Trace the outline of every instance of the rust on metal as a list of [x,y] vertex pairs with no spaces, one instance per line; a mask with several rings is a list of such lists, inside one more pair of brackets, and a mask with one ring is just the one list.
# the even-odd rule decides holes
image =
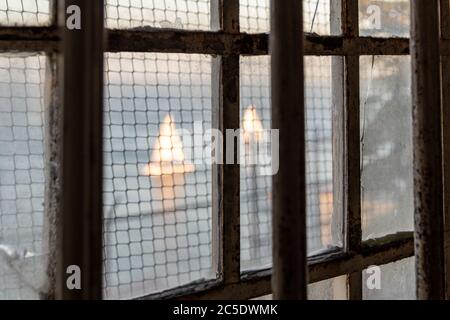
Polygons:
[[412,73],[413,119],[413,159],[415,210],[415,242],[417,298],[422,300],[437,299],[443,299],[445,282],[444,278],[443,221],[443,196],[441,119],[440,67],[439,44],[440,37],[439,18],[439,1],[419,1],[411,1],[412,14],[411,19],[412,28],[411,39]]

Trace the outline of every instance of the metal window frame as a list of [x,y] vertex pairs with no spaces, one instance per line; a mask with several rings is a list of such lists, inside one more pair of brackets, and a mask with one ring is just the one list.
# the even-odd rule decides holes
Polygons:
[[[303,50],[304,55],[339,56],[344,58],[343,73],[336,78],[342,79],[343,107],[333,111],[333,128],[341,128],[340,139],[333,137],[336,161],[334,168],[339,170],[337,193],[343,197],[334,210],[342,211],[345,221],[345,235],[344,248],[331,250],[321,255],[308,258],[309,284],[339,276],[348,275],[349,299],[362,299],[361,275],[363,270],[371,265],[382,265],[414,256],[414,232],[399,233],[361,243],[360,162],[359,120],[359,57],[363,55],[410,55],[409,38],[380,38],[359,36],[358,0],[342,0],[341,10],[342,34],[338,36],[324,36],[305,34]],[[107,38],[105,52],[150,52],[197,53],[213,55],[214,78],[213,82],[214,116],[213,123],[220,128],[234,129],[239,127],[239,60],[242,55],[268,55],[269,35],[265,33],[255,34],[241,33],[239,26],[239,0],[211,0],[212,25],[219,31],[193,31],[161,29],[148,27],[122,30],[105,30]],[[240,207],[239,188],[239,166],[216,166],[213,196],[213,235],[218,275],[216,280],[196,283],[145,296],[140,299],[249,299],[272,293],[271,269],[240,273],[240,247],[239,224]],[[55,19],[50,27],[0,27],[0,51],[44,52],[53,57],[61,54],[62,32]],[[439,52],[442,62],[443,137],[444,188],[450,189],[450,149],[449,144],[450,138],[450,93],[443,89],[450,86],[450,21],[448,0],[441,0],[441,39]],[[444,192],[445,238],[446,248],[450,248],[450,192]],[[91,298],[101,298],[98,288],[102,284],[99,279],[84,297]],[[447,254],[446,259],[447,297],[450,297],[450,258]],[[94,238],[96,242],[87,244],[86,251],[91,246],[98,247],[102,236]],[[61,1],[55,0],[54,12],[56,17],[57,6]],[[97,188],[101,191],[101,181],[96,180]],[[53,82],[53,86],[60,84],[58,80]],[[84,140],[84,144],[88,145],[90,141]],[[59,266],[60,275],[64,270]],[[52,99],[59,99],[55,94]],[[51,104],[56,107],[57,101]]]

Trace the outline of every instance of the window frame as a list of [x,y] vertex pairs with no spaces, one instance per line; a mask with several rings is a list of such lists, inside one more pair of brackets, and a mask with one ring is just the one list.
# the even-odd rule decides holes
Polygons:
[[[343,57],[343,62],[333,63],[333,87],[341,89],[334,97],[333,126],[334,213],[342,216],[344,220],[344,247],[331,249],[327,252],[316,256],[308,257],[309,284],[344,275],[348,277],[348,299],[362,299],[362,271],[372,265],[384,265],[414,256],[414,232],[404,232],[366,241],[361,241],[361,205],[360,136],[359,57],[363,55],[410,55],[409,38],[383,38],[359,36],[359,1],[343,0],[337,11],[336,22],[342,25],[342,35],[325,35],[305,34],[304,55]],[[239,0],[211,0],[211,23],[218,31],[194,31],[151,28],[121,29],[106,29],[106,52],[159,52],[213,55],[213,122],[218,128],[239,129],[240,56],[269,55],[269,37],[268,33],[248,34],[239,31]],[[249,299],[271,294],[271,269],[247,272],[240,272],[240,201],[239,194],[240,174],[239,165],[216,166],[213,171],[213,263],[217,270],[217,279],[183,286],[144,296],[139,299]],[[57,24],[56,12],[63,10],[57,7],[64,1],[53,0],[52,5],[52,25],[40,27],[0,27],[0,51],[45,52],[54,62],[61,53],[62,33]],[[450,87],[450,29],[449,4],[447,0],[441,0],[441,30],[442,86]],[[450,190],[450,108],[443,108],[444,190]],[[445,244],[450,244],[450,192],[444,192],[445,214]],[[57,158],[61,151],[59,136],[49,136]],[[102,298],[98,291],[101,279],[85,290],[95,292],[87,297]],[[450,91],[442,90],[443,106],[450,106]],[[93,238],[96,242],[87,245],[97,248],[94,254],[102,254],[98,249],[102,236]],[[58,72],[54,71],[53,90],[61,83]],[[58,108],[58,95],[52,95],[51,108]],[[450,256],[446,255],[447,282],[450,275]],[[59,179],[50,179],[50,187],[58,189]],[[96,213],[97,221],[103,214],[92,207]],[[66,274],[59,263],[57,273]],[[71,3],[84,3],[86,0],[75,0]],[[98,190],[102,190],[101,182],[97,182]],[[229,94],[230,90],[236,94],[232,99]],[[447,295],[450,296],[450,287],[447,283]]]

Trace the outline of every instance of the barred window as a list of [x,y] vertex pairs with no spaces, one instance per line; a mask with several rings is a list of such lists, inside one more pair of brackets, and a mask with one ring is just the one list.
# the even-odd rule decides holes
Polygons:
[[[272,299],[274,216],[274,155],[265,158],[265,163],[251,161],[257,156],[252,143],[268,152],[276,139],[264,133],[274,129],[270,48],[270,0],[136,0],[72,1],[89,10],[83,17],[96,32],[82,30],[75,40],[56,17],[66,14],[63,1],[37,0],[0,0],[0,185],[0,299],[57,299],[60,291],[71,298],[140,299]],[[410,54],[411,3],[406,0],[303,0],[305,145],[293,140],[292,147],[305,152],[305,206],[306,230],[294,230],[305,234],[308,250],[289,254],[305,255],[309,274],[308,299],[416,299],[414,267],[414,177],[413,106],[411,90],[413,74],[411,64],[417,58]],[[86,292],[68,294],[60,284],[66,261],[80,259],[79,266],[91,285]],[[383,271],[382,290],[372,291],[367,287],[368,271],[375,264]],[[88,59],[68,54],[70,46],[92,55]],[[84,206],[76,215],[68,205],[79,202]],[[83,97],[79,104],[65,100],[71,87],[72,98]],[[66,60],[80,64],[77,69],[67,70]],[[227,156],[232,150],[235,163],[226,163]],[[448,12],[441,10],[441,21],[448,21]],[[443,72],[448,69],[441,51]],[[226,134],[228,129],[236,135],[231,139]],[[443,53],[449,45],[443,38]],[[68,115],[80,116],[73,122]]]

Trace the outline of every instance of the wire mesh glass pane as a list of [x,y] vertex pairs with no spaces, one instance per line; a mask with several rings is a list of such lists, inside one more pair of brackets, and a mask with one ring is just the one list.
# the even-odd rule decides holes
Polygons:
[[360,58],[361,70],[361,139],[362,169],[361,177],[362,225],[363,239],[375,238],[402,231],[413,231],[413,182],[412,159],[412,139],[411,80],[410,56],[366,56]]
[[363,36],[390,37],[409,37],[410,33],[410,0],[359,0],[359,17],[360,35]]
[[47,260],[48,247],[45,240],[49,230],[49,225],[44,222],[44,192],[45,186],[44,167],[44,89],[46,78],[46,57],[42,55],[36,55],[15,53],[13,54],[0,54],[0,300],[7,299],[38,299],[45,288],[46,282]]
[[124,28],[147,27],[196,30],[210,30],[210,0],[105,0],[106,7],[105,11],[106,19],[106,26],[110,28]]
[[363,271],[363,300],[415,300],[416,298],[415,258],[411,256],[411,258],[378,267],[372,267]]
[[128,298],[150,293],[215,276],[212,267],[211,222],[211,207],[212,181],[211,167],[202,160],[203,154],[196,151],[203,148],[203,133],[211,127],[211,57],[200,55],[137,53],[107,54],[106,63],[104,166],[104,246],[105,297],[110,298]]
[[[270,0],[240,0],[240,21],[241,31],[251,33],[270,32]],[[330,2],[335,0],[303,0],[304,22],[304,32],[322,34],[330,34]]]
[[50,24],[50,0],[0,0],[0,25],[8,26],[12,26],[16,25],[21,26],[46,25]]
[[[338,215],[333,215],[332,135],[331,57],[305,57],[305,81],[306,121],[307,128],[306,137],[307,177],[307,224],[308,252],[310,256],[327,247],[340,245],[339,226],[341,226]],[[271,266],[272,260],[271,242],[272,238],[271,228],[272,172],[263,166],[243,163],[241,159],[241,268],[245,270]],[[266,130],[271,128],[269,57],[242,57],[241,62],[241,129],[245,137],[247,131],[253,134],[256,129]]]

